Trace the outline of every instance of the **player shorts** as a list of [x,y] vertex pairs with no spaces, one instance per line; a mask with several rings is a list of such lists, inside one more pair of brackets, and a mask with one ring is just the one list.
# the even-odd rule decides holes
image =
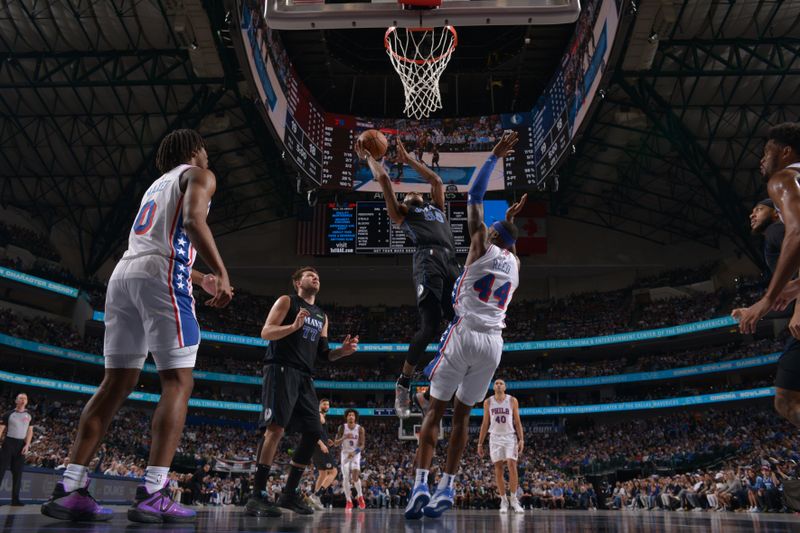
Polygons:
[[200,331],[195,312],[191,281],[191,268],[155,254],[118,262],[106,290],[104,352],[106,368],[142,368],[149,350],[152,354],[158,370],[180,368],[193,368],[200,339]]
[[485,399],[490,384],[502,356],[503,342],[501,332],[496,330],[486,332],[476,331],[465,324],[463,318],[458,318],[445,330],[440,343],[438,353],[425,369],[425,375],[431,380],[430,393],[432,397],[447,402],[455,395],[463,404],[471,406]]
[[348,454],[342,452],[340,457],[341,461],[340,464],[343,472],[348,472],[354,470],[361,470],[361,453],[354,454],[352,458],[348,458]]
[[453,315],[452,304],[452,293],[455,282],[462,270],[454,254],[445,249],[436,247],[422,248],[416,251],[413,258],[413,277],[418,305],[429,296],[435,297],[440,303],[444,312],[445,318],[452,319]]
[[321,449],[317,446],[313,454],[312,459],[313,463],[317,469],[322,470],[330,470],[336,466],[335,460],[332,453],[329,450],[327,453],[323,453]]
[[775,386],[784,389],[800,392],[800,341],[792,337],[788,341],[778,362],[775,382]]
[[492,463],[507,460],[518,460],[518,447],[516,434],[510,433],[511,434],[497,435],[490,435],[489,442],[490,456]]
[[294,368],[277,364],[266,364],[263,371],[262,402],[262,409],[259,419],[259,429],[263,431],[272,423],[284,428],[287,433],[301,433],[314,432],[321,436],[322,432],[318,408],[319,404],[311,375]]

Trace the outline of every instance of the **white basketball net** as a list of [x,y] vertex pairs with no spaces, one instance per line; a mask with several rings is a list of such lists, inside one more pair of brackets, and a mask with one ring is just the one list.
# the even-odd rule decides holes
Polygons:
[[457,44],[457,36],[455,28],[450,26],[435,28],[414,28],[410,29],[391,27],[386,31],[385,44],[388,55],[403,84],[405,96],[405,104],[404,113],[409,117],[418,119],[427,117],[433,112],[442,108],[439,80],[449,62]]

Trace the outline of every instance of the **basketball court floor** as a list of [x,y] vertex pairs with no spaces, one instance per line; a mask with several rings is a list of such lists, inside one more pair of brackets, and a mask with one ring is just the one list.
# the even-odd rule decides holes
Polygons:
[[632,511],[528,511],[524,514],[501,515],[495,511],[456,511],[434,520],[405,521],[400,510],[371,510],[346,513],[340,509],[318,512],[306,518],[288,513],[280,519],[259,519],[245,516],[240,508],[201,508],[198,523],[189,525],[151,525],[130,523],[125,517],[126,507],[114,507],[117,516],[110,522],[95,524],[59,522],[40,515],[38,505],[29,505],[23,508],[0,507],[0,521],[3,533],[54,532],[72,532],[158,531],[165,533],[211,532],[220,533],[247,532],[313,532],[317,533],[432,532],[516,533],[534,531],[543,533],[604,532],[645,533],[688,532],[736,533],[741,532],[800,532],[800,517],[788,514],[706,513],[691,513]]

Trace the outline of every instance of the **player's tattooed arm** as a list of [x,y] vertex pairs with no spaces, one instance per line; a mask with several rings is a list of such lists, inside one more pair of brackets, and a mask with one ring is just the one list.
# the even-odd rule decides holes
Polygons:
[[363,426],[359,426],[359,435],[358,448],[363,451],[365,444],[365,430]]
[[443,182],[440,176],[423,163],[409,156],[402,142],[398,135],[397,142],[397,151],[399,160],[414,169],[427,183],[431,185],[431,193],[432,203],[437,206],[440,210],[445,211],[445,194]]
[[336,437],[333,442],[334,447],[335,446],[340,446],[344,439],[344,425],[340,425],[338,429]]

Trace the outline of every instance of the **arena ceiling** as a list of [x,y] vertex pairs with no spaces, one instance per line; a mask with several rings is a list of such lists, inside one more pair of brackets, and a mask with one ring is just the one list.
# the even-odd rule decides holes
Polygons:
[[28,0],[2,3],[0,13],[0,203],[33,213],[47,228],[66,223],[76,236],[85,273],[92,273],[121,249],[142,194],[155,176],[154,159],[156,147],[166,133],[178,127],[197,128],[209,141],[211,164],[224,187],[219,188],[211,218],[220,234],[288,215],[292,199],[291,185],[285,180],[280,154],[247,94],[227,30],[226,13],[220,0]]
[[626,3],[626,26],[622,28],[604,92],[577,145],[575,154],[561,170],[560,190],[553,196],[553,213],[663,243],[691,240],[717,247],[721,236],[730,238],[741,252],[760,264],[761,255],[750,235],[747,217],[753,204],[767,194],[758,170],[765,134],[771,125],[800,118],[800,1],[758,0],[644,0],[634,7]]
[[[67,224],[76,236],[85,273],[92,273],[121,249],[141,194],[152,179],[155,146],[169,130],[179,127],[197,127],[210,141],[212,164],[225,186],[221,188],[211,217],[217,233],[231,232],[292,215],[292,202],[299,201],[276,146],[253,105],[230,41],[228,17],[222,0],[28,0],[0,5],[0,203],[30,211],[45,227]],[[634,6],[624,1],[625,16],[604,85],[604,93],[576,143],[576,153],[560,171],[560,189],[551,195],[552,215],[582,221],[664,244],[691,240],[718,247],[721,236],[728,236],[743,253],[758,261],[758,252],[748,234],[747,212],[764,191],[757,169],[764,135],[769,125],[800,116],[800,1],[756,0],[645,0]],[[351,72],[347,69],[363,68],[341,53],[340,35],[302,32],[290,37],[287,46],[311,54],[297,68],[314,70],[329,61],[340,75],[357,74],[367,92],[388,70]],[[502,88],[514,87],[514,77],[553,68],[569,35],[561,26],[531,35],[548,53],[508,54],[509,62],[490,63],[510,76]],[[503,41],[524,43],[524,31]],[[453,63],[466,76],[473,66]],[[340,98],[335,91],[319,98]],[[474,56],[473,67],[487,58]]]

